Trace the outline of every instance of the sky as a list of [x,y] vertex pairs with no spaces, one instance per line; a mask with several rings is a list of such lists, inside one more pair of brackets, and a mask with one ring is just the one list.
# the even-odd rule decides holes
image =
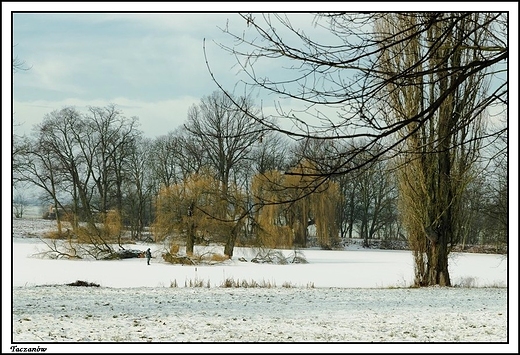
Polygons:
[[203,39],[207,42],[209,58],[217,73],[225,80],[231,77],[232,58],[217,50],[213,41],[219,41],[223,36],[216,26],[225,26],[227,19],[238,15],[234,14],[187,14],[173,13],[151,14],[15,14],[13,18],[13,37],[15,54],[32,67],[29,71],[16,73],[14,80],[14,121],[31,123],[55,109],[70,105],[83,109],[88,106],[103,106],[114,102],[126,117],[138,116],[144,135],[151,137],[159,136],[182,125],[186,118],[187,109],[217,88],[213,83],[206,67],[203,51]]
[[[178,2],[96,3],[2,2],[2,56],[3,86],[2,95],[3,161],[10,162],[11,133],[26,134],[50,112],[72,105],[84,113],[89,106],[102,107],[113,103],[127,117],[139,117],[139,127],[147,137],[154,138],[175,130],[185,124],[189,107],[200,102],[201,98],[218,89],[207,67],[208,63],[217,81],[230,91],[242,93],[235,85],[242,79],[233,56],[223,50],[218,44],[233,45],[231,38],[220,30],[226,26],[235,34],[247,30],[247,25],[236,11],[254,11],[258,17],[264,12],[290,12],[291,23],[320,38],[327,31],[311,26],[313,16],[306,12],[330,10],[402,10],[407,11],[440,9],[438,3],[369,3],[354,3],[320,2],[300,3],[296,9],[294,3],[232,3]],[[518,97],[518,9],[518,3],[478,3],[471,4],[471,10],[489,11],[510,10],[510,95]],[[509,120],[510,156],[512,171],[512,191],[516,191],[518,142],[518,120]],[[29,70],[12,73],[10,53],[28,65]],[[442,10],[468,10],[468,3],[442,2]],[[274,102],[277,97],[256,97],[266,108],[265,113],[274,113]],[[272,66],[261,68],[274,77],[279,77],[282,68]],[[518,117],[518,106],[516,100],[510,100],[510,117]],[[11,190],[11,182],[4,173],[3,190]],[[294,107],[295,103],[286,103],[286,108]],[[203,48],[204,42],[207,54],[207,64]],[[11,77],[12,83],[5,79]]]
[[[231,92],[242,78],[233,56],[220,48],[217,44],[234,45],[231,37],[220,30],[227,26],[232,32],[240,34],[248,29],[245,21],[239,17],[237,10],[270,11],[303,11],[349,9],[366,9],[366,4],[353,3],[343,4],[322,2],[300,4],[296,10],[293,3],[257,4],[241,3],[122,3],[78,3],[2,3],[2,8],[13,12],[2,11],[4,28],[12,23],[11,31],[2,31],[4,40],[12,32],[12,38],[3,42],[4,48],[12,41],[14,56],[25,62],[30,69],[26,71],[19,71],[14,74],[12,87],[14,132],[20,134],[29,132],[33,126],[43,119],[44,115],[67,106],[73,106],[84,112],[88,106],[104,106],[113,103],[128,117],[138,117],[143,135],[153,138],[176,129],[186,121],[188,107],[199,103],[201,98],[218,89],[209,72],[203,50],[204,42],[208,62],[217,81]],[[313,15],[306,13],[290,13],[290,19],[294,25],[320,38],[327,32],[311,25]],[[410,3],[383,4],[377,10],[410,9]],[[257,97],[266,108],[267,113],[274,113],[274,97]],[[281,77],[281,67],[271,67],[267,70],[272,77]],[[492,3],[494,12],[500,8],[500,3]],[[457,8],[457,3],[451,3],[450,7]]]
[[[147,339],[157,343],[172,341],[185,342],[249,342],[266,341],[277,342],[326,341],[318,348],[308,345],[277,349],[276,353],[287,351],[306,352],[353,352],[352,344],[333,347],[333,343],[338,341],[379,342],[416,342],[424,352],[508,352],[518,350],[518,301],[517,255],[509,257],[490,254],[450,253],[449,269],[454,288],[409,288],[413,280],[413,257],[410,251],[366,249],[353,242],[343,250],[300,249],[308,263],[279,265],[255,263],[251,261],[259,250],[236,247],[233,259],[217,265],[171,265],[160,258],[167,245],[138,242],[123,247],[143,251],[150,247],[153,257],[148,267],[145,259],[130,259],[115,261],[50,259],[38,257],[39,253],[48,249],[37,237],[54,228],[54,221],[38,219],[13,219],[12,262],[9,266],[7,257],[3,259],[3,313],[13,315],[13,332],[9,332],[9,317],[3,317],[2,340],[3,350],[9,346],[11,337],[20,342],[42,340],[51,352],[70,350],[76,341],[86,342],[79,351],[97,352],[104,349],[91,343],[120,339],[112,350],[143,351],[143,347],[133,343],[134,349],[124,348],[125,342],[146,343]],[[355,347],[358,352],[421,352],[415,347],[396,349],[395,344],[386,344],[382,347]],[[222,288],[224,280],[256,282],[261,288]],[[99,288],[81,288],[40,287],[73,283],[78,280],[98,284]],[[222,254],[223,246],[196,246],[195,254],[210,252]],[[238,351],[251,352],[271,350],[255,344],[254,348],[239,348],[234,344],[226,353]],[[503,342],[505,324],[509,325],[509,344],[488,344],[484,342]],[[12,269],[13,308],[9,309],[9,274]],[[166,345],[145,350],[171,353],[171,348]],[[175,344],[177,350],[202,350],[191,343],[189,349]],[[293,250],[278,250],[290,260]],[[450,342],[449,349],[431,342]],[[189,286],[190,282],[201,283],[203,287]],[[215,353],[218,349],[213,346],[205,351]],[[9,241],[6,237],[3,242],[7,251]],[[70,342],[64,348],[60,342]]]
[[[138,116],[141,129],[146,136],[153,138],[178,128],[185,122],[189,107],[200,102],[201,98],[218,89],[210,74],[204,53],[204,47],[207,54],[207,61],[217,80],[227,89],[232,91],[241,77],[234,57],[220,48],[219,44],[232,45],[232,38],[221,30],[226,27],[238,34],[248,27],[235,11],[218,13],[181,13],[177,12],[139,13],[14,13],[12,19],[12,36],[14,56],[25,62],[30,69],[16,72],[13,77],[13,112],[15,132],[25,133],[46,114],[66,106],[74,106],[83,111],[89,106],[103,106],[113,103],[128,117]],[[314,16],[309,14],[292,14],[292,20],[295,24],[309,27]],[[273,76],[280,68],[270,68],[270,72]],[[174,10],[184,10],[180,7]]]

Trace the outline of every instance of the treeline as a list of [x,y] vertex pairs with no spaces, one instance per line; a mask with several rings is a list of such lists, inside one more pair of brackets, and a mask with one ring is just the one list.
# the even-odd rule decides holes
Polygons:
[[[42,204],[52,205],[56,214],[58,233],[95,246],[97,256],[111,251],[111,242],[122,243],[123,239],[143,240],[145,231],[151,230],[155,242],[169,238],[183,238],[188,252],[192,252],[195,244],[215,242],[224,246],[224,254],[231,258],[235,245],[250,245],[270,247],[300,247],[318,246],[327,249],[339,247],[350,238],[362,238],[367,246],[372,239],[407,241],[400,217],[396,159],[377,159],[367,164],[369,157],[378,155],[378,148],[370,148],[357,158],[364,167],[349,174],[325,177],[313,177],[313,172],[321,170],[320,164],[331,164],[330,152],[343,152],[359,149],[364,142],[340,144],[336,141],[319,141],[311,139],[292,141],[277,132],[268,130],[246,113],[256,111],[253,102],[246,98],[233,98],[242,107],[236,107],[225,94],[214,92],[189,109],[185,124],[163,136],[147,139],[138,128],[138,117],[128,118],[113,105],[89,108],[85,113],[70,106],[47,114],[29,136],[15,137],[13,152],[13,173],[15,189],[34,184],[42,190]],[[456,240],[458,244],[503,246],[507,238],[507,176],[506,166],[497,166],[492,174],[480,174],[468,184],[460,197],[466,202]],[[72,230],[62,230],[63,220],[70,222]]]

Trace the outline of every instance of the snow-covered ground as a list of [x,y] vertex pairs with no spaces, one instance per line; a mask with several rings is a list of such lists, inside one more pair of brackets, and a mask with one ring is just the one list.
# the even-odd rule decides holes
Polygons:
[[[342,251],[303,250],[307,264],[272,265],[251,263],[257,251],[245,248],[236,248],[233,260],[214,266],[186,266],[167,264],[159,255],[165,250],[162,245],[140,243],[126,247],[143,250],[150,247],[154,256],[149,267],[144,258],[113,261],[52,260],[33,257],[46,246],[37,238],[54,226],[50,220],[12,220],[13,243],[5,248],[3,255],[12,248],[12,269],[4,260],[3,295],[4,314],[12,313],[12,318],[3,317],[3,353],[28,348],[46,347],[49,352],[390,352],[518,352],[517,270],[511,270],[510,260],[499,255],[461,253],[451,255],[450,275],[455,288],[409,288],[413,281],[413,259],[410,251],[367,250],[353,245]],[[101,287],[73,287],[64,285],[79,280],[95,283]],[[227,279],[245,285],[257,284],[264,287],[222,287]],[[222,249],[215,246],[213,252],[222,253]],[[293,251],[283,250],[288,257]]]

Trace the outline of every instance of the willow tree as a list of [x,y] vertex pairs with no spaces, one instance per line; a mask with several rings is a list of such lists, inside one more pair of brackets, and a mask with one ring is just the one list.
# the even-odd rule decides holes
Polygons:
[[[304,29],[291,24],[291,15],[277,14],[242,14],[244,30],[229,25],[222,29],[233,39],[232,44],[220,43],[221,47],[232,54],[245,75],[245,89],[287,99],[287,106],[282,102],[275,102],[277,121],[267,121],[271,116],[251,116],[267,128],[278,131],[296,139],[347,141],[363,138],[363,145],[353,150],[329,150],[331,164],[320,164],[324,157],[315,163],[320,168],[307,175],[319,179],[352,173],[383,157],[407,155],[406,161],[416,162],[422,158],[436,161],[436,186],[425,186],[430,192],[422,237],[438,240],[432,252],[436,264],[419,283],[427,285],[450,283],[446,263],[449,243],[456,241],[456,197],[463,185],[452,186],[451,179],[457,179],[473,158],[470,146],[460,144],[502,137],[508,127],[496,127],[484,133],[477,129],[479,120],[489,109],[504,115],[508,103],[507,70],[508,51],[507,32],[508,13],[431,13],[337,13],[316,15]],[[404,108],[407,104],[397,90],[405,91],[412,86],[422,87],[405,99],[418,108],[399,111],[392,96],[399,96]],[[363,153],[380,145],[384,148],[359,163],[358,159]],[[409,22],[401,21],[396,28],[382,28],[381,23],[395,23],[395,17],[409,18]],[[208,69],[217,84],[225,94],[229,90],[220,83],[218,74],[208,65]],[[483,76],[492,82],[487,91],[481,84]],[[420,152],[428,144],[436,155]],[[286,68],[285,72],[273,74],[274,68]],[[414,45],[418,54],[406,54]],[[423,135],[421,131],[433,131],[435,135]],[[416,160],[409,157],[408,153],[415,155]],[[420,170],[424,175],[430,171]],[[298,14],[301,24],[302,14]]]
[[[422,124],[411,124],[401,131],[402,139],[399,159],[402,167],[399,172],[399,181],[401,201],[401,213],[415,257],[415,284],[420,285],[451,285],[447,260],[451,247],[459,242],[461,234],[463,202],[462,196],[472,177],[481,142],[483,112],[478,103],[488,86],[483,73],[477,73],[462,80],[465,72],[458,70],[480,59],[480,48],[470,44],[485,44],[491,14],[466,14],[460,18],[449,14],[427,14],[421,15],[395,14],[382,17],[377,24],[380,33],[393,38],[402,38],[400,44],[382,52],[380,63],[383,72],[408,70],[416,75],[406,83],[389,81],[386,86],[388,94],[384,101],[389,113],[388,122],[391,124],[415,115],[439,101],[437,110],[433,111],[428,121]],[[458,21],[449,21],[450,17]],[[449,20],[442,21],[443,16]],[[452,91],[447,89],[456,86]]]
[[[294,231],[289,224],[283,211],[288,207],[278,203],[280,199],[280,193],[287,191],[284,189],[280,190],[279,187],[283,185],[284,176],[281,171],[271,170],[263,173],[259,173],[253,176],[251,184],[251,193],[253,197],[253,203],[254,207],[253,216],[253,233],[258,244],[269,248],[284,247],[292,247],[294,240]],[[303,205],[306,201],[300,200],[298,204]]]
[[295,246],[306,247],[308,239],[308,227],[313,223],[316,227],[316,235],[318,244],[323,248],[329,249],[335,247],[339,244],[339,223],[336,219],[335,210],[341,199],[338,183],[324,179],[319,183],[315,179],[302,175],[303,171],[310,168],[302,164],[290,170],[296,174],[284,174],[279,171],[270,171],[263,174],[257,174],[252,181],[252,193],[254,197],[254,204],[257,208],[255,214],[256,234],[262,245],[270,247],[290,247]]
[[294,230],[298,232],[295,236],[295,243],[300,246],[307,247],[308,231],[308,227],[315,224],[317,241],[320,247],[327,249],[338,246],[339,242],[339,221],[337,221],[335,211],[340,202],[339,188],[337,183],[323,177],[317,178],[312,174],[319,169],[313,162],[304,160],[295,167],[285,172],[286,177],[283,185],[288,193],[281,196],[280,202],[289,201],[287,205],[297,207],[289,209],[292,218],[290,220]]
[[[241,221],[231,218],[220,219],[215,217],[224,215],[243,214],[243,210],[234,211],[227,201],[221,198],[220,182],[209,173],[205,172],[191,175],[181,182],[162,187],[156,200],[156,217],[152,227],[157,242],[171,237],[170,242],[174,243],[177,236],[185,237],[186,254],[193,254],[196,241],[200,240],[216,242],[227,242],[228,236],[242,227]],[[236,206],[242,206],[245,197],[231,185],[229,193],[236,201]]]
[[206,214],[200,213],[199,208],[203,208],[207,210],[218,206],[218,182],[214,179],[207,175],[193,174],[184,181],[162,187],[156,200],[156,217],[152,227],[157,242],[168,237],[172,238],[170,242],[174,242],[176,235],[180,236],[184,235],[186,247],[186,253],[189,255],[193,253],[195,243],[199,230],[203,231],[207,229]]
[[316,228],[316,235],[318,244],[321,248],[330,249],[338,247],[340,243],[339,232],[339,222],[336,218],[336,210],[342,199],[342,197],[339,193],[339,184],[333,181],[327,180],[321,192],[314,193],[310,195],[310,201],[312,221]]

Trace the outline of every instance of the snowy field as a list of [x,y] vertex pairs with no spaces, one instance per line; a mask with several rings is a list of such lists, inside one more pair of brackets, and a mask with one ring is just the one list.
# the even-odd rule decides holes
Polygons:
[[[55,226],[48,220],[15,220],[12,225],[13,243],[3,245],[4,254],[12,248],[12,267],[4,262],[11,275],[4,273],[3,314],[12,314],[12,318],[3,317],[2,352],[11,352],[26,348],[46,347],[48,352],[370,352],[518,352],[518,301],[516,269],[513,276],[508,278],[508,259],[501,255],[478,254],[453,254],[449,264],[452,283],[458,287],[446,288],[434,287],[417,289],[408,287],[413,283],[413,259],[410,251],[367,250],[353,245],[342,251],[303,250],[307,264],[272,265],[251,263],[257,251],[236,247],[233,260],[214,266],[184,266],[165,263],[160,256],[164,249],[163,245],[143,244],[127,245],[132,249],[145,250],[150,247],[154,256],[149,267],[144,258],[113,261],[51,260],[34,257],[46,247],[37,237]],[[249,284],[255,283],[264,287],[222,287],[226,280]],[[95,283],[101,287],[73,287],[64,285],[79,280]],[[282,250],[287,257],[293,251]],[[223,253],[216,246],[214,252]],[[5,285],[12,275],[11,284]]]

